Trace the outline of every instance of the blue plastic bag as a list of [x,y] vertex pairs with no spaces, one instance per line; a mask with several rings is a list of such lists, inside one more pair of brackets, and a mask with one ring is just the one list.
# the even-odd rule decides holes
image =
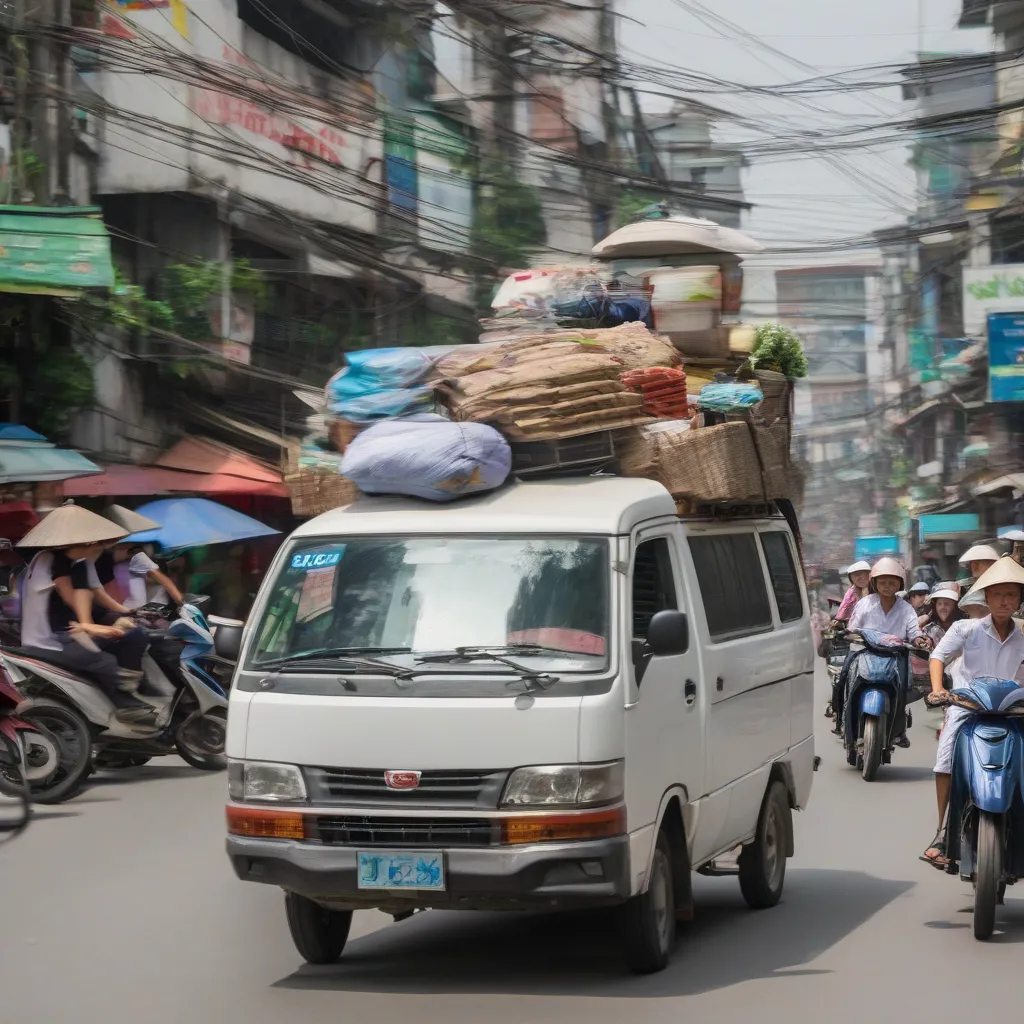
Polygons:
[[339,470],[367,494],[403,494],[446,503],[461,496],[493,490],[504,482],[511,470],[511,451],[507,442],[497,430],[484,424],[452,422],[442,417],[428,414],[379,422],[361,432],[348,446]]
[[433,361],[427,353],[417,348],[388,348],[356,351],[346,354],[346,366],[331,378],[327,385],[328,400],[378,390],[394,389],[421,382],[430,371]]
[[403,388],[370,390],[328,402],[328,409],[330,413],[355,423],[365,423],[429,410],[435,401],[433,388],[421,385]]

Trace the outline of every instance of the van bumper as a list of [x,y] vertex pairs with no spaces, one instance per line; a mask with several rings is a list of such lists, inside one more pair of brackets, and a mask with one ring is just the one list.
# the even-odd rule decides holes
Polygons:
[[357,885],[357,852],[356,848],[324,846],[306,842],[246,838],[232,835],[227,838],[227,852],[239,879],[278,886],[338,909],[378,908],[403,910],[413,908],[477,909],[514,909],[534,907],[607,905],[622,902],[630,896],[629,843],[627,835],[589,841],[483,848],[452,848],[444,850],[446,891],[360,890]]

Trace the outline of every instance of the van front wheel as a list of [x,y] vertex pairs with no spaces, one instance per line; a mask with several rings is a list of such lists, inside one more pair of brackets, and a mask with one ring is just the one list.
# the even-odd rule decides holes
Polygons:
[[745,901],[752,909],[765,909],[775,906],[781,898],[785,879],[787,852],[787,838],[790,815],[788,795],[785,785],[776,780],[767,790],[760,811],[755,838],[749,845],[743,847],[738,863],[740,888]]
[[333,911],[323,907],[311,900],[292,892],[287,892],[285,896],[287,921],[293,942],[300,955],[310,964],[329,964],[337,962],[345,948],[352,920],[352,911]]
[[636,973],[648,974],[663,970],[671,959],[676,933],[676,917],[671,843],[668,835],[663,829],[658,836],[652,861],[649,881],[646,891],[630,899],[622,909],[621,930],[627,964]]

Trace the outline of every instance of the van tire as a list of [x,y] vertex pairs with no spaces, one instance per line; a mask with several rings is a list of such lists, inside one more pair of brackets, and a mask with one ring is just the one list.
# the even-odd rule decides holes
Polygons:
[[669,834],[662,828],[658,835],[652,860],[647,890],[631,898],[622,908],[621,929],[625,959],[630,969],[636,973],[649,974],[663,970],[670,961],[675,943],[676,925],[675,890],[672,865],[673,857]]
[[347,942],[352,920],[352,911],[332,911],[307,898],[288,891],[285,895],[286,913],[289,929],[294,945],[302,957],[310,964],[323,965],[335,963],[341,956]]
[[765,909],[775,906],[781,898],[785,879],[787,852],[787,838],[789,834],[791,813],[787,791],[783,782],[776,780],[768,788],[761,806],[754,840],[742,848],[738,863],[740,888],[745,902],[753,909]]

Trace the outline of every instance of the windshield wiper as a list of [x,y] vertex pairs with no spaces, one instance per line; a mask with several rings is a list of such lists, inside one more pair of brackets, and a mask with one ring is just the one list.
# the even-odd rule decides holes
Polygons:
[[454,664],[459,663],[468,664],[476,660],[490,660],[507,666],[519,674],[520,680],[526,683],[529,688],[547,689],[560,681],[560,677],[534,670],[498,653],[493,649],[473,647],[460,647],[447,652],[416,656],[415,661],[421,664]]
[[296,662],[322,660],[337,660],[357,668],[378,670],[399,679],[411,679],[415,673],[410,670],[367,655],[384,654],[410,654],[410,649],[406,647],[392,647],[364,648],[338,647],[302,652],[258,664],[259,669],[277,669]]

